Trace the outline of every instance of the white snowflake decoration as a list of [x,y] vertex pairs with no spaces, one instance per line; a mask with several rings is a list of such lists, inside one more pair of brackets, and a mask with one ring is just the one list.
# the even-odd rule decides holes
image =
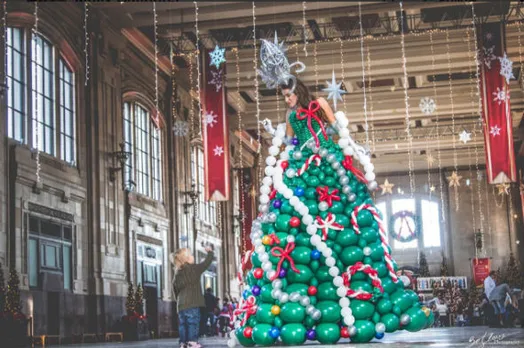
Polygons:
[[496,92],[493,92],[494,97],[493,101],[498,101],[498,103],[500,106],[502,102],[505,102],[510,99],[510,96],[504,88],[501,90],[498,86]]
[[216,93],[217,92],[222,88],[223,80],[223,70],[219,70],[217,71],[211,71],[212,77],[212,79],[207,83],[213,85],[215,86]]
[[181,120],[176,120],[173,127],[173,131],[175,136],[185,136],[187,135],[189,131],[189,127],[188,122]]
[[213,151],[214,151],[214,156],[218,156],[221,157],[224,152],[224,150],[222,146],[216,146]]
[[209,52],[210,57],[211,59],[210,66],[214,66],[218,69],[222,63],[226,62],[225,57],[225,48],[220,48],[218,44],[213,51]]
[[497,58],[494,53],[494,50],[495,46],[491,46],[490,48],[483,47],[481,52],[479,52],[479,55],[484,64],[489,68],[487,69],[491,69],[491,62],[497,59]]
[[324,92],[328,92],[329,93],[327,99],[333,99],[333,102],[335,110],[337,110],[337,100],[343,101],[341,100],[343,100],[341,96],[343,94],[348,93],[347,92],[341,89],[342,82],[338,83],[339,84],[336,83],[334,69],[332,72],[332,79],[331,84],[329,81],[325,81],[328,86],[328,87],[323,89]]
[[501,135],[500,134],[501,128],[498,127],[498,125],[494,125],[496,126],[492,126],[490,130],[490,134],[493,136]]
[[465,144],[469,141],[471,140],[471,133],[469,133],[465,130],[463,130],[459,135],[460,141],[461,141]]
[[216,116],[212,110],[204,115],[204,121],[207,126],[214,127],[214,125],[218,123],[217,118],[218,118],[217,114]]
[[436,109],[436,104],[433,99],[432,99],[428,97],[424,97],[426,98],[421,98],[420,102],[419,107],[424,114],[427,115],[431,115]]
[[493,37],[493,34],[491,32],[487,32],[485,35],[486,42],[487,41],[491,41]]
[[505,52],[503,57],[499,57],[500,65],[501,65],[500,70],[500,75],[504,76],[508,84],[510,83],[510,79],[515,79],[515,76],[513,75],[513,71],[512,67],[513,63],[507,56],[506,52]]

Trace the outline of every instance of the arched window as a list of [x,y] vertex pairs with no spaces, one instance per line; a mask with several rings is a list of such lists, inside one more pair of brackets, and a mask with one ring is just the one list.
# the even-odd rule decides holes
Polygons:
[[[388,234],[390,245],[395,249],[424,248],[441,246],[441,235],[440,212],[439,202],[422,196],[416,196],[412,198],[395,197],[377,202],[376,206],[382,213],[383,218]],[[409,233],[410,229],[414,228],[411,220],[398,221],[391,226],[389,224],[391,216],[401,211],[410,211],[418,217],[420,231],[419,238],[408,242],[402,242],[392,238],[390,228],[394,228],[396,233],[405,236]]]
[[198,203],[198,215],[199,219],[211,225],[216,225],[216,202],[212,201],[205,201],[205,179],[204,158],[204,154],[202,148],[198,146],[194,146],[192,151],[191,162],[191,174],[193,182],[199,192]]
[[126,163],[125,176],[127,183],[134,182],[138,193],[149,197],[155,200],[162,200],[162,152],[161,131],[153,121],[149,111],[145,106],[136,102],[125,102],[123,110],[124,120],[124,134],[125,150],[132,153],[130,160]]
[[[38,148],[42,151],[74,165],[76,164],[76,113],[75,90],[75,74],[69,65],[62,57],[57,47],[41,35],[35,36],[27,29],[10,26],[7,30],[6,46],[7,56],[7,134],[11,138],[35,148],[38,140]],[[30,65],[30,74],[25,73]]]

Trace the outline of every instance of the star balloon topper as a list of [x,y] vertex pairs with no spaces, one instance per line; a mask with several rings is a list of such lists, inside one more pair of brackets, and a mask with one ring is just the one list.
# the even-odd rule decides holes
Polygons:
[[263,39],[260,51],[261,68],[256,71],[261,77],[266,86],[271,89],[277,88],[281,84],[288,84],[291,79],[292,82],[291,91],[294,90],[296,83],[296,77],[291,74],[291,68],[295,66],[300,66],[296,71],[298,73],[305,71],[305,65],[299,61],[290,64],[285,53],[286,49],[284,46],[284,42],[279,43],[276,31],[273,43],[267,40]]

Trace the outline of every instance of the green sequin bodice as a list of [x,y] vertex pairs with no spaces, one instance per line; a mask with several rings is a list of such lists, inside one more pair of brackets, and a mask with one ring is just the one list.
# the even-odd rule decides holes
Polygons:
[[[296,116],[296,111],[292,111],[289,116],[289,122],[294,131],[295,136],[299,141],[300,145],[304,144],[310,139],[315,140],[308,126],[308,122],[307,117],[300,121]],[[320,145],[327,145],[330,140],[326,140],[323,135],[319,124],[315,119],[311,119],[311,125],[314,131],[317,135],[319,140]]]

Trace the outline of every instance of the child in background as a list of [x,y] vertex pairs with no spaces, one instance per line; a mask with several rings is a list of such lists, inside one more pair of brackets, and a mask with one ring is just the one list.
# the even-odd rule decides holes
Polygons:
[[233,311],[231,306],[227,297],[223,300],[223,305],[219,315],[219,329],[222,337],[224,337],[227,332],[229,328],[232,316]]

